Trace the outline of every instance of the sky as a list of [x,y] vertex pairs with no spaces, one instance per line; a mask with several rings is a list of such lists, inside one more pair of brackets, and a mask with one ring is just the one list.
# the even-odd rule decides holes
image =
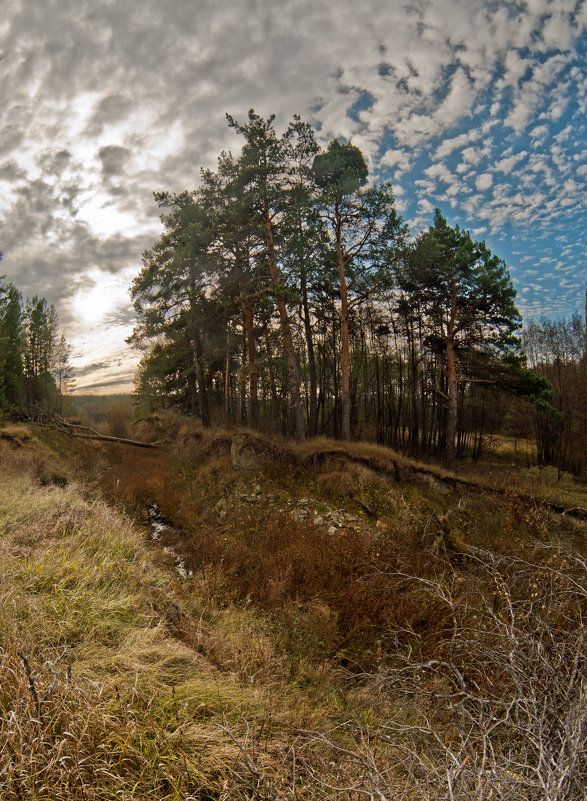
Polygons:
[[153,191],[179,192],[197,187],[200,166],[214,168],[221,150],[239,151],[241,142],[225,123],[226,112],[244,121],[250,107],[263,116],[274,114],[280,132],[295,113],[313,125],[323,147],[336,137],[360,147],[368,161],[372,181],[391,180],[399,211],[415,236],[432,223],[434,208],[487,244],[509,267],[523,319],[566,316],[583,309],[586,280],[585,206],[586,184],[586,0],[227,0],[3,0],[0,26],[0,271],[27,296],[40,295],[56,306],[62,330],[72,347],[78,392],[109,393],[131,391],[139,353],[124,343],[134,327],[129,287],[141,266],[141,253],[159,238],[161,226]]

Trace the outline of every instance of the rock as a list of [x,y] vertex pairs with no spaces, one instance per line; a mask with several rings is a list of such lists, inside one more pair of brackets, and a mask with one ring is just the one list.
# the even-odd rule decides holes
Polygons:
[[260,467],[261,462],[257,451],[258,446],[255,440],[251,437],[244,434],[234,436],[231,448],[231,458],[233,466],[236,470],[251,471],[257,471]]

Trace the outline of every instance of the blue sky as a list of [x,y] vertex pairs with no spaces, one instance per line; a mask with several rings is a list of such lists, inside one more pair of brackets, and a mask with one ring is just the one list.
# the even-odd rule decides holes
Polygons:
[[58,0],[5,0],[0,27],[0,245],[4,255],[2,270],[26,295],[42,294],[56,305],[64,331],[74,347],[79,389],[97,392],[130,390],[138,356],[123,342],[132,330],[133,312],[127,288],[140,267],[140,253],[157,239],[161,228],[152,193],[156,190],[180,191],[197,185],[199,166],[214,167],[219,151],[241,146],[225,123],[225,111],[243,120],[251,107],[265,116],[275,112],[280,128],[296,113],[314,125],[324,146],[335,136],[354,142],[368,158],[372,179],[392,180],[399,209],[415,235],[432,223],[434,206],[439,206],[451,224],[460,224],[506,261],[518,293],[518,304],[525,318],[568,315],[583,308],[585,285],[586,88],[585,55],[587,12],[584,0],[242,0],[220,5],[209,0]]
[[433,206],[438,205],[451,222],[471,231],[475,238],[485,240],[507,264],[518,293],[518,304],[525,317],[568,315],[582,307],[587,278],[585,251],[585,225],[586,133],[584,84],[585,38],[579,41],[576,52],[563,59],[557,52],[527,53],[520,61],[518,82],[506,79],[502,65],[496,66],[495,79],[446,136],[431,138],[414,148],[400,146],[391,132],[381,140],[381,160],[392,165],[380,174],[389,174],[402,193],[403,209],[415,231],[429,224]]

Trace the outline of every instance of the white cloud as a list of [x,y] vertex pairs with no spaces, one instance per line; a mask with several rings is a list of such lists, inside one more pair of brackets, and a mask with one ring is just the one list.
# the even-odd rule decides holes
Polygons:
[[534,140],[539,140],[537,141],[543,142],[546,138],[548,134],[548,126],[544,125],[539,125],[532,129],[529,133],[530,137]]
[[426,175],[433,179],[438,179],[443,181],[447,183],[452,183],[454,177],[450,171],[446,166],[442,164],[436,163],[429,167],[424,171]]
[[[0,162],[3,268],[14,280],[59,302],[65,316],[73,314],[68,299],[75,290],[71,278],[92,281],[88,270],[97,265],[115,275],[137,266],[141,250],[158,235],[158,211],[151,200],[153,189],[177,191],[196,185],[199,166],[214,167],[219,151],[240,148],[240,141],[225,125],[225,110],[242,120],[251,106],[262,114],[276,113],[280,130],[295,111],[318,127],[321,143],[343,136],[363,149],[375,174],[402,176],[402,210],[418,204],[419,220],[429,223],[436,192],[458,212],[497,230],[508,222],[526,226],[534,219],[564,222],[581,199],[586,176],[580,148],[580,116],[587,101],[585,76],[572,51],[587,22],[586,6],[571,0],[527,0],[521,4],[463,0],[337,0],[289,0],[277,4],[264,0],[248,0],[223,6],[203,0],[195,8],[184,0],[75,4],[54,0],[50,12],[33,0],[9,1],[0,20],[0,46],[5,56],[0,74]],[[532,126],[534,152],[519,135]],[[368,107],[351,114],[352,106],[370,97]],[[491,205],[481,194],[493,187]],[[510,138],[504,144],[502,114]],[[381,141],[392,143],[382,153]]]
[[476,177],[475,184],[476,188],[480,191],[484,191],[488,189],[492,186],[493,182],[493,178],[491,174],[487,173],[484,173]]
[[461,153],[462,160],[468,164],[475,165],[479,163],[483,157],[484,153],[482,149],[474,147],[470,147],[464,149]]
[[501,84],[502,88],[509,87],[512,91],[512,107],[504,122],[516,131],[520,132],[526,128],[530,121],[534,112],[545,102],[545,87],[556,85],[558,77],[568,62],[568,56],[561,54],[552,55],[543,62],[536,59],[522,59],[515,53],[507,56],[505,60],[506,74]]
[[410,164],[410,156],[406,151],[398,149],[395,150],[391,149],[387,149],[379,160],[379,165],[390,167],[399,167],[403,170],[409,169]]
[[458,195],[462,196],[465,190],[462,184],[458,182],[456,182],[447,187],[445,194],[447,197],[452,198]]
[[573,37],[574,33],[570,10],[564,10],[560,7],[557,9],[552,9],[550,14],[546,19],[542,31],[542,42],[544,50],[553,49],[557,49],[564,50],[568,48]]
[[444,139],[434,152],[432,158],[436,160],[444,159],[454,151],[480,138],[481,132],[476,129],[472,129],[472,130],[453,138]]
[[510,173],[516,165],[528,155],[528,152],[524,150],[518,153],[506,157],[495,163],[494,168],[497,171],[505,173]]
[[435,121],[442,126],[453,124],[458,121],[460,117],[468,114],[475,96],[475,87],[463,69],[457,69],[452,78],[449,91],[442,103],[436,110],[434,114]]

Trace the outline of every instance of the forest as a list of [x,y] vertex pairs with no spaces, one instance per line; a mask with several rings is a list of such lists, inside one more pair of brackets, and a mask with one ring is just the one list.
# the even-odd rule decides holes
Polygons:
[[75,384],[70,359],[71,349],[64,335],[59,333],[57,314],[54,307],[44,297],[34,296],[23,301],[20,291],[0,275],[0,405],[9,409],[34,408],[48,408],[61,411],[63,397],[73,391]]
[[359,148],[334,140],[322,151],[311,126],[295,116],[281,136],[275,129],[274,116],[264,119],[251,110],[244,124],[227,115],[228,125],[244,139],[240,156],[221,152],[216,171],[201,169],[199,187],[176,194],[156,192],[164,233],[142,257],[143,267],[130,288],[138,320],[130,341],[143,351],[135,389],[138,402],[149,411],[165,406],[201,418],[204,425],[237,424],[302,440],[316,435],[373,441],[416,457],[440,458],[453,469],[459,456],[479,457],[496,435],[532,440],[534,460],[580,474],[587,449],[585,327],[578,313],[570,319],[530,321],[524,330],[505,262],[466,231],[450,225],[438,208],[428,230],[413,235],[399,216],[390,183],[367,184],[368,168]]

